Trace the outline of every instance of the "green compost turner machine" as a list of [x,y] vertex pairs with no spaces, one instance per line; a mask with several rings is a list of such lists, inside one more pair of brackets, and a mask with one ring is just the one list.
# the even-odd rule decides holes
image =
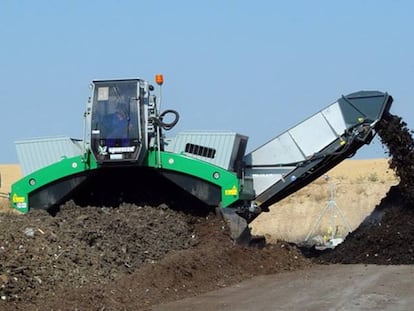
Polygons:
[[[154,85],[142,79],[92,81],[92,95],[88,100],[85,114],[85,134],[82,140],[65,137],[54,137],[16,141],[17,153],[24,177],[13,184],[9,195],[12,207],[24,213],[36,208],[45,209],[52,213],[56,212],[61,204],[71,199],[80,205],[117,206],[122,202],[142,204],[178,204],[196,202],[205,207],[213,207],[220,211],[227,222],[234,240],[240,243],[248,243],[250,236],[249,223],[275,203],[305,186],[345,159],[354,155],[359,148],[370,143],[376,133],[376,124],[387,115],[393,99],[386,93],[375,91],[362,91],[343,96],[325,108],[254,150],[246,154],[248,137],[235,132],[201,131],[181,132],[171,138],[164,134],[178,122],[179,114],[173,110],[160,111],[160,96],[154,96]],[[162,75],[156,75],[156,81],[160,88],[163,81]]]

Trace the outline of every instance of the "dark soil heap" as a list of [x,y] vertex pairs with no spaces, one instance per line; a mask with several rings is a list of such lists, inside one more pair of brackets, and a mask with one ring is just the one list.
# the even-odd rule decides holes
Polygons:
[[321,253],[313,253],[313,255],[319,256],[318,261],[324,263],[360,263],[383,264],[414,264],[414,151],[414,143],[411,133],[407,128],[407,124],[398,116],[389,115],[379,122],[377,129],[383,144],[388,147],[390,159],[390,168],[394,169],[400,180],[399,185],[391,188],[387,195],[375,209],[372,213],[355,231],[348,235],[345,241],[333,250]]
[[257,275],[306,268],[312,263],[303,257],[296,248],[284,243],[267,246],[263,249],[242,247],[233,244],[222,219],[214,215],[196,216],[172,210],[163,205],[158,207],[140,207],[126,203],[117,208],[80,207],[68,202],[54,218],[44,211],[34,210],[26,215],[6,214],[0,215],[0,310],[147,310],[152,305],[199,294],[204,292],[234,284]]

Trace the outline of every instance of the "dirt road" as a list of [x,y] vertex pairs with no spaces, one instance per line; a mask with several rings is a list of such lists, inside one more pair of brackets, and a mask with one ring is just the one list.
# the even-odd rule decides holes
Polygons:
[[259,276],[234,286],[211,292],[197,297],[159,306],[153,308],[154,311],[184,311],[188,310],[195,311],[219,311],[236,310],[240,311],[261,310],[295,310],[299,311],[332,310],[414,310],[414,282],[412,278],[414,271],[414,266],[405,265],[397,266],[362,265],[333,265],[325,266],[321,265],[305,270],[282,273],[275,275]]

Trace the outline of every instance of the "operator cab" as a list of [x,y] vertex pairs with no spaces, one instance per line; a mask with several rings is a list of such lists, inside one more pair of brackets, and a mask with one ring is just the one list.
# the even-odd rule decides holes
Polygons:
[[99,164],[106,164],[116,162],[136,162],[142,157],[141,152],[146,141],[145,132],[141,125],[141,116],[144,112],[145,106],[145,99],[148,98],[148,94],[139,79],[131,80],[93,81],[93,93],[90,120],[91,139],[90,144],[91,150]]

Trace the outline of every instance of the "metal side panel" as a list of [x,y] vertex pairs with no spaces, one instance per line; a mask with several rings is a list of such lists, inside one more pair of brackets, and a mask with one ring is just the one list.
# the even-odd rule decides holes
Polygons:
[[209,206],[219,206],[221,202],[221,188],[218,186],[196,177],[191,175],[183,174],[173,171],[162,171],[163,176],[164,176],[184,190],[204,203]]
[[52,182],[43,187],[36,190],[29,194],[28,200],[31,208],[35,208],[49,210],[53,207],[60,203],[63,203],[62,200],[83,183],[87,180],[88,176],[86,172],[82,172],[82,174],[75,175],[71,175],[65,178],[60,179]]
[[[240,182],[236,174],[213,164],[189,157],[185,155],[166,152],[162,152],[150,151],[147,163],[149,167],[159,168],[163,170],[163,174],[168,177],[173,176],[167,174],[168,171],[177,172],[176,176],[180,175],[184,176],[187,175],[193,178],[181,179],[178,183],[180,187],[190,189],[191,185],[182,186],[189,180],[200,180],[219,187],[221,196],[220,203],[221,207],[227,207],[240,199],[240,193],[241,189]],[[169,178],[176,182],[178,179]],[[157,163],[159,158],[162,163]],[[199,190],[204,191],[200,187]]]
[[295,145],[297,145],[303,154],[306,159],[311,156],[316,152],[317,152],[326,146],[338,137],[338,134],[334,133],[331,126],[329,122],[322,114],[323,113],[318,113],[304,122],[289,130],[289,134],[290,134]]
[[291,167],[268,168],[258,168],[252,169],[246,168],[246,175],[252,177],[254,181],[254,191],[256,194],[260,194],[264,192],[271,185],[275,183],[281,181],[279,182],[285,183],[284,177],[289,175],[293,171],[296,169],[296,166],[289,166]]
[[258,204],[267,205],[297,190],[313,180],[319,175],[340,162],[347,157],[352,156],[362,145],[370,143],[375,133],[374,129],[377,123],[388,111],[392,102],[392,97],[385,93],[374,91],[362,91],[343,96],[332,104],[248,154],[244,157],[245,167],[245,176],[253,178],[253,187]]
[[288,163],[301,161],[305,160],[305,156],[299,147],[294,141],[292,137],[289,132],[285,132],[271,141],[264,145],[259,149],[256,150],[245,156],[244,160],[247,165],[254,165],[259,162],[262,165],[270,165],[276,163]]
[[245,156],[245,160],[246,164],[251,166],[260,165],[283,165],[303,161],[310,157],[315,153],[319,151],[337,138],[346,128],[345,122],[340,108],[338,102],[335,103],[302,122]]
[[18,159],[22,170],[23,176],[29,175],[29,174],[42,168],[66,158],[69,158],[82,155],[84,152],[82,146],[82,141],[66,137],[46,137],[44,138],[38,138],[19,141],[15,142]]
[[329,124],[332,128],[333,131],[338,135],[340,135],[347,127],[339,102],[336,102],[323,110],[322,109],[321,113],[326,120],[329,120]]
[[[170,152],[181,154],[206,162],[213,164],[228,170],[234,170],[235,162],[242,159],[241,158],[244,154],[248,138],[237,133],[231,132],[205,131],[207,132],[194,131],[194,132],[187,131],[178,133],[174,138],[170,138],[165,140],[164,150]],[[242,154],[238,155],[241,148]],[[189,148],[190,145],[194,148]]]

